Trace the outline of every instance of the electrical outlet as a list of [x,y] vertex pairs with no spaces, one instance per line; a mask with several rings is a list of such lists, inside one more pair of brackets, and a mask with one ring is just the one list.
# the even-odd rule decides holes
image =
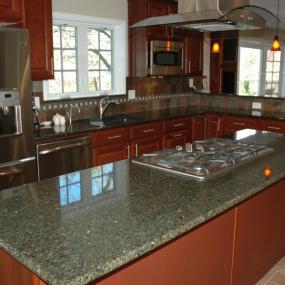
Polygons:
[[131,100],[136,98],[136,90],[128,90],[128,99]]
[[259,110],[262,108],[262,103],[260,102],[252,102],[252,109]]
[[34,97],[34,104],[35,106],[39,111],[40,107],[40,97]]
[[190,88],[194,87],[194,82],[193,78],[189,78],[189,86]]

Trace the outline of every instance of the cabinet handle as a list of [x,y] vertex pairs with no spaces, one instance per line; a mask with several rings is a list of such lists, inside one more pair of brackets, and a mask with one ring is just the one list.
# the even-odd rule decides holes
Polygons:
[[177,127],[185,125],[182,123],[178,123],[180,124],[174,124],[173,127]]
[[155,129],[147,129],[149,130],[144,130],[143,133],[147,133],[155,131]]
[[191,74],[191,60],[189,60],[188,63],[188,73]]
[[185,134],[177,134],[172,136],[175,138],[180,137],[184,135]]
[[267,129],[277,130],[281,130],[281,127],[268,126]]
[[234,122],[233,125],[241,126],[245,126],[247,124],[243,123]]
[[117,139],[122,137],[122,135],[114,135],[116,136],[111,136],[107,138],[110,140]]
[[127,148],[127,159],[130,159],[130,145],[128,145]]
[[220,132],[220,125],[221,121],[219,117],[218,122],[218,132]]
[[51,57],[51,71],[53,75],[54,73],[54,59],[55,58]]
[[138,144],[135,144],[135,156],[138,157]]

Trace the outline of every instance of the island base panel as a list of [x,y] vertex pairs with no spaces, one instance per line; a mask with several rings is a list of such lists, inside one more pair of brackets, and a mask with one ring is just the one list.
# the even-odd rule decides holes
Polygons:
[[232,256],[234,229],[235,209],[233,209],[207,223],[145,257],[126,267],[103,280],[97,283],[90,283],[93,285],[113,285],[124,284],[129,285],[133,284],[140,285],[172,285],[207,284],[228,285],[230,282],[230,277]]
[[285,255],[285,179],[268,188],[262,192],[243,203],[238,207],[237,216],[235,251],[233,278],[232,285],[250,285],[254,284],[280,259]]
[[4,250],[0,249],[0,284],[7,285],[48,285],[41,280],[33,273],[24,266],[9,255]]

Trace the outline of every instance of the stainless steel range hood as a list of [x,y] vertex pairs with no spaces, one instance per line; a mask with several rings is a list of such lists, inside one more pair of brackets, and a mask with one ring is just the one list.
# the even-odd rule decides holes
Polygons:
[[131,26],[131,28],[136,28],[161,25],[189,28],[190,29],[196,29],[202,31],[209,31],[240,30],[261,29],[267,27],[274,27],[277,21],[281,22],[276,16],[265,8],[253,5],[250,5],[249,0],[178,0],[179,13],[165,16],[153,17],[143,20]]

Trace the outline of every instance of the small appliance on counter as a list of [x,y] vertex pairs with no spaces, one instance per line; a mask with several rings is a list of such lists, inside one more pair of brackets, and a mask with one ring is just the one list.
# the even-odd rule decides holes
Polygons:
[[35,181],[37,180],[37,171],[33,122],[32,99],[29,48],[29,36],[28,31],[21,29],[4,28],[0,27],[0,32],[0,125],[0,189],[3,189]]

